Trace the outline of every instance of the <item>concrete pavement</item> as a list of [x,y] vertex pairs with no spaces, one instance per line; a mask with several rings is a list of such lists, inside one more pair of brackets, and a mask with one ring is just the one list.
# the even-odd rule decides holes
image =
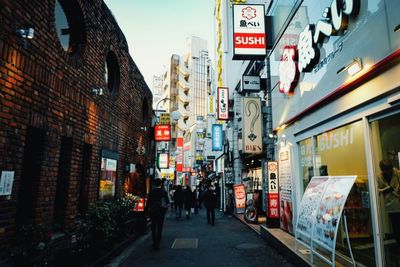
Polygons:
[[207,224],[206,219],[205,208],[199,210],[199,214],[192,214],[188,221],[184,216],[179,220],[175,220],[175,215],[171,211],[167,212],[160,249],[156,251],[152,248],[151,239],[151,233],[150,228],[146,234],[135,241],[123,251],[120,255],[113,259],[105,266],[110,267],[146,266],[150,267],[154,266],[173,267],[183,266],[187,267],[194,266],[214,266],[218,267],[227,266],[295,266],[287,260],[276,250],[268,245],[262,237],[250,229],[234,217],[224,215],[222,212],[216,212],[216,222],[215,226]]

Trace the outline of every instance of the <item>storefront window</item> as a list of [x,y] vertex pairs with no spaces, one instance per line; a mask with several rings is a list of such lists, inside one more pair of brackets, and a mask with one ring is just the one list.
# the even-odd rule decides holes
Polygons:
[[375,173],[378,196],[378,204],[380,219],[379,223],[381,235],[381,243],[384,249],[384,259],[387,266],[398,266],[400,261],[400,257],[399,253],[400,249],[400,176],[399,168],[400,137],[400,114],[395,115],[371,122],[372,143],[373,147]]
[[[362,121],[358,121],[342,127],[317,135],[314,139],[314,147],[312,138],[299,142],[301,173],[304,185],[303,192],[312,176],[347,176],[356,175],[357,177],[348,197],[345,205],[343,214],[346,218],[349,238],[351,243],[352,253],[356,262],[369,266],[375,266],[374,249],[374,242],[372,234],[372,225],[369,199],[368,180],[366,163],[363,127]],[[336,259],[341,262],[346,263],[351,263],[351,254],[348,248],[347,240],[347,236],[344,225],[345,221],[342,215],[339,227],[336,242]]]
[[109,199],[114,197],[115,195],[116,176],[117,164],[117,160],[102,157],[101,164],[100,182],[99,195],[99,199]]

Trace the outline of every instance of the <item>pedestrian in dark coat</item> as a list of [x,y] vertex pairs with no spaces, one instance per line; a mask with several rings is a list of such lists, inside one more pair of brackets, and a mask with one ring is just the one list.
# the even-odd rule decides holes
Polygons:
[[211,185],[208,185],[207,189],[203,194],[203,201],[205,208],[206,206],[207,214],[207,223],[213,225],[215,224],[215,209],[217,202],[217,197],[216,193],[212,189]]
[[168,194],[165,190],[161,188],[162,183],[161,179],[154,179],[154,186],[150,193],[148,197],[147,204],[150,213],[152,234],[153,246],[154,249],[159,249],[160,244],[163,225],[165,214],[168,208],[169,202]]
[[184,208],[186,211],[186,218],[188,219],[190,218],[191,208],[195,207],[194,206],[194,196],[192,191],[189,185],[188,185],[185,190],[184,193]]
[[182,218],[181,217],[183,205],[183,194],[182,187],[181,185],[177,185],[174,194],[174,203],[175,205],[176,219]]

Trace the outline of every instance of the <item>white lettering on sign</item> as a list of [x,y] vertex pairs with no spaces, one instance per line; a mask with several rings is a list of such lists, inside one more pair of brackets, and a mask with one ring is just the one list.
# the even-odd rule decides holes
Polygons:
[[279,69],[279,75],[280,79],[279,86],[279,91],[288,95],[292,93],[293,88],[295,87],[299,72],[298,73],[296,62],[297,58],[296,47],[290,46],[285,46],[282,57],[280,62]]
[[357,15],[360,8],[360,0],[332,0],[330,7],[325,8],[322,15],[324,19],[318,21],[315,26],[312,24],[307,25],[301,33],[300,33],[298,45],[299,61],[298,68],[300,72],[306,72],[311,71],[318,62],[320,54],[316,44],[322,45],[325,38],[328,38],[332,35],[336,35],[340,32],[342,32],[347,29],[349,17],[351,15]]
[[328,133],[322,134],[322,135],[318,140],[318,146],[320,151],[335,149],[340,147],[349,145],[353,144],[353,130],[351,127],[350,129],[346,129],[342,131],[333,133]]

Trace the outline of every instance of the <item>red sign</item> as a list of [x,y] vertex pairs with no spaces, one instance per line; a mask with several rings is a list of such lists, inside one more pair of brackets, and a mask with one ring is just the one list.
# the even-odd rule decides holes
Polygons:
[[171,132],[170,125],[155,125],[155,141],[170,141],[171,139]]
[[182,172],[183,170],[183,139],[182,137],[178,137],[176,143],[177,141],[177,145],[176,162],[176,171],[178,172]]
[[147,199],[143,198],[139,198],[136,202],[133,209],[134,212],[144,212],[145,208],[145,200]]
[[279,218],[279,193],[271,193],[269,194],[268,209],[268,218]]
[[263,33],[234,33],[234,42],[235,48],[264,48],[265,50],[265,34]]
[[279,75],[280,79],[279,86],[279,91],[284,94],[289,95],[293,94],[293,91],[297,83],[299,75],[297,64],[297,50],[296,46],[285,46],[280,63],[279,68]]

